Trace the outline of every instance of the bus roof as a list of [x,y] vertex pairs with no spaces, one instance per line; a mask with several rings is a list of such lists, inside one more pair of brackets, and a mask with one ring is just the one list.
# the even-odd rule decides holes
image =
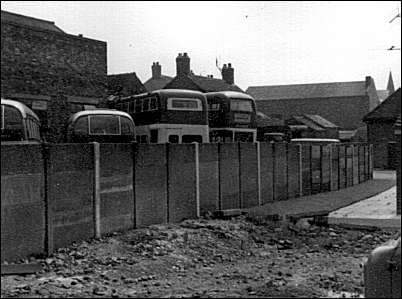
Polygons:
[[24,119],[27,115],[29,115],[36,119],[36,120],[40,121],[39,117],[27,106],[24,104],[18,101],[1,98],[1,104],[3,105],[7,105],[12,106],[18,109],[21,113]]
[[338,139],[329,139],[311,138],[297,138],[295,139],[291,139],[291,142],[329,142],[338,143],[341,141]]
[[121,100],[130,99],[128,98],[135,97],[141,97],[155,95],[155,94],[159,95],[170,96],[179,96],[177,95],[184,96],[190,96],[194,97],[195,96],[202,97],[205,95],[201,92],[193,90],[179,89],[158,89],[160,90],[155,90],[153,91],[135,95],[125,97],[121,98]]
[[70,117],[68,121],[69,123],[73,122],[82,116],[95,115],[112,115],[123,116],[128,118],[133,121],[132,117],[127,113],[125,112],[113,109],[93,109],[89,110],[85,110],[77,112],[70,116]]
[[228,98],[248,99],[255,101],[253,97],[245,93],[233,91],[221,91],[217,92],[209,92],[204,94],[207,96],[209,96],[222,95]]

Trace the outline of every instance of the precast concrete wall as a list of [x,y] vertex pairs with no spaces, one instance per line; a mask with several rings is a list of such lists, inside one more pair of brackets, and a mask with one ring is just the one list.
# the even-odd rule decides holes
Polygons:
[[237,143],[220,143],[219,146],[219,161],[220,169],[219,173],[220,189],[220,194],[221,210],[240,208],[240,186],[239,163],[239,148]]
[[32,254],[39,254],[45,252],[46,219],[45,202],[44,194],[45,192],[44,177],[44,163],[41,145],[2,145],[1,146],[1,262],[5,261],[16,260]]
[[241,208],[249,208],[254,206],[258,206],[258,170],[257,143],[239,143],[240,157],[240,192]]
[[287,193],[288,191],[287,198],[295,198],[300,196],[301,190],[301,145],[289,144],[287,154],[287,168],[288,166],[287,173],[288,177],[287,178]]
[[264,204],[273,201],[273,185],[274,181],[273,176],[274,165],[273,160],[274,162],[273,155],[273,143],[261,142],[260,145],[260,166],[261,188],[261,203]]
[[134,144],[100,144],[100,228],[101,234],[109,233],[116,231],[129,229],[135,227],[135,220],[133,178],[133,172]]

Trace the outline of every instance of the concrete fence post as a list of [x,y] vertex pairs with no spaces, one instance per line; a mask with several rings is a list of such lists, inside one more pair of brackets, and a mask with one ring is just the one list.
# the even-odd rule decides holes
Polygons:
[[373,144],[370,144],[369,147],[369,179],[373,179]]
[[258,141],[256,141],[257,162],[257,190],[258,202],[258,206],[261,206],[262,204],[261,191],[261,165],[260,146],[260,142]]
[[94,173],[94,190],[93,194],[94,198],[93,200],[94,214],[94,226],[95,238],[99,238],[101,237],[100,210],[100,144],[97,142],[93,142],[93,151]]
[[135,185],[136,179],[136,168],[138,149],[138,144],[137,142],[133,142],[131,143],[132,153],[132,175],[133,197],[133,227],[134,229],[137,228],[137,217],[136,215],[137,211],[136,192],[136,183]]
[[298,176],[299,184],[299,196],[302,197],[303,195],[303,167],[302,158],[303,154],[302,149],[302,145],[300,144],[297,145],[298,149],[298,160],[299,178]]
[[50,151],[50,147],[49,143],[44,142],[42,145],[42,150],[44,165],[44,190],[45,212],[45,247],[46,255],[51,255],[54,249],[53,230],[53,212],[50,195],[50,182],[51,168]]
[[197,218],[200,218],[200,174],[199,155],[199,143],[196,143],[194,144],[195,148],[195,189],[196,209],[196,214]]
[[239,186],[239,197],[238,195],[239,203],[239,208],[243,208],[244,206],[242,189],[242,181],[241,174],[242,176],[241,163],[241,147],[240,142],[237,142],[238,154],[238,160],[239,170],[238,174]]

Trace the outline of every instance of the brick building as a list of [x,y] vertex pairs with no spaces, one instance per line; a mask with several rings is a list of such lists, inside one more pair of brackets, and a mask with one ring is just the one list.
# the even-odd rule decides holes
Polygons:
[[[50,137],[52,129],[55,125],[59,126],[70,113],[88,108],[95,107],[106,94],[107,88],[107,67],[106,42],[86,38],[81,35],[75,36],[64,32],[52,22],[7,12],[1,10],[1,97],[18,100],[25,103],[36,112],[41,119],[45,135]],[[57,116],[61,109],[68,109],[61,114]],[[49,141],[57,141],[56,138],[48,138]],[[53,116],[59,119],[52,119]]]
[[152,77],[145,82],[144,85],[147,91],[150,92],[155,90],[162,89],[173,79],[173,77],[167,76],[162,74],[162,66],[158,63],[160,62],[154,62],[151,68],[152,73]]
[[190,57],[185,53],[180,53],[176,59],[176,68],[177,72],[175,77],[171,81],[165,85],[164,89],[183,89],[196,90],[202,92],[232,91],[245,92],[240,88],[234,84],[234,69],[230,63],[223,66],[222,71],[222,79],[215,78],[211,75],[207,76],[208,77],[196,75],[191,71],[190,64]]
[[367,125],[368,142],[373,144],[374,158],[374,167],[379,168],[395,168],[396,162],[396,145],[397,147],[394,131],[394,125],[401,113],[401,90],[400,88],[392,94],[377,107],[363,118],[363,120]]
[[285,119],[288,119],[295,115],[308,114],[319,115],[328,120],[340,128],[340,130],[354,130],[365,125],[362,121],[363,116],[376,107],[379,102],[374,81],[371,77],[367,77],[364,81],[326,83],[287,85],[267,86],[253,86],[248,88],[246,92],[255,98],[258,110],[269,116]]

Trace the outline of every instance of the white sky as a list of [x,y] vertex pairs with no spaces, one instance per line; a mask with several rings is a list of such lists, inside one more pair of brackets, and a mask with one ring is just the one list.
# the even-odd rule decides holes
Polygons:
[[152,62],[159,61],[162,66],[162,73],[171,76],[176,74],[175,59],[178,53],[187,52],[191,59],[191,70],[200,75],[213,74],[215,78],[222,78],[214,63],[217,57],[220,65],[231,62],[235,70],[235,83],[245,90],[248,86],[365,80],[367,74],[374,78],[377,89],[386,89],[389,71],[393,74],[395,87],[401,86],[401,51],[386,51],[390,46],[401,47],[401,17],[389,22],[400,10],[400,1],[385,2],[381,1],[337,2],[330,1],[312,2],[187,2],[87,1],[1,1],[1,9],[8,11],[55,22],[58,27],[70,34],[82,34],[86,37],[107,42],[108,74],[135,72],[143,83],[150,78]]

